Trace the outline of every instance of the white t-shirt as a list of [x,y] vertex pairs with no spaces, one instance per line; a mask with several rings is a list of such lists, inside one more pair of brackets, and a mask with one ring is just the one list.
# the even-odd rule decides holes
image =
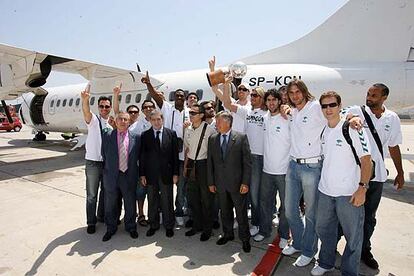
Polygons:
[[308,101],[304,107],[300,111],[296,108],[293,108],[289,119],[291,123],[291,146],[290,155],[294,158],[311,158],[321,156],[321,148],[320,135],[327,122],[321,110],[321,107],[318,101],[314,100],[315,101]]
[[[385,110],[381,117],[377,118],[372,112],[370,108],[366,106],[366,110],[369,115],[380,138],[383,148],[384,157],[387,157],[388,153],[388,147],[393,147],[402,144],[402,136],[400,120],[397,114],[393,111],[389,110],[384,106]],[[375,163],[375,178],[371,181],[385,182],[387,179],[387,173],[384,161],[381,156],[380,152],[377,145],[365,120],[360,106],[352,106],[344,109],[344,113],[351,113],[354,115],[358,115],[364,123],[364,128],[367,133],[371,146],[372,158]]]
[[[189,120],[189,109],[185,106],[183,110],[181,112],[175,108],[176,107],[166,101],[164,101],[161,110],[162,113],[164,118],[164,126],[175,131],[177,135],[177,137],[183,139],[184,135],[183,122]],[[184,159],[184,150],[179,153],[179,160],[183,161]]]
[[85,159],[93,161],[102,161],[103,159],[101,153],[101,147],[102,143],[101,134],[99,127],[100,127],[98,117],[101,122],[103,132],[106,132],[112,129],[107,120],[106,120],[100,116],[97,117],[96,115],[92,113],[92,118],[89,124],[87,124],[88,129],[88,133],[85,146],[86,150]]
[[151,123],[145,117],[141,117],[129,127],[129,130],[132,132],[138,133],[140,135],[144,132],[152,127]]
[[[245,134],[245,118],[238,116],[233,112],[231,112],[233,119],[232,130]],[[249,103],[248,101],[246,105],[240,105],[237,101],[232,98],[231,97],[232,103],[238,104],[238,109],[242,109],[248,111],[252,109],[250,101]],[[224,108],[226,111],[230,111],[228,109]]]
[[264,159],[263,172],[274,175],[281,175],[286,174],[288,166],[289,161],[290,143],[290,126],[289,121],[286,120],[279,114],[272,116],[269,111],[264,117]]
[[[324,158],[318,190],[327,195],[335,197],[342,196],[350,196],[357,190],[360,180],[360,168],[357,164],[351,148],[345,139],[342,132],[342,126],[345,120],[341,120],[336,127],[332,128],[326,126],[322,136],[322,149]],[[354,147],[359,158],[370,154],[370,144],[366,133],[364,130],[358,131],[349,128],[349,133]]]
[[238,117],[244,119],[245,128],[245,132],[247,135],[249,142],[251,153],[257,155],[263,155],[263,138],[264,130],[263,132],[264,117],[267,112],[259,108],[253,109],[254,110],[243,108],[239,108],[241,107],[239,104],[235,117]]

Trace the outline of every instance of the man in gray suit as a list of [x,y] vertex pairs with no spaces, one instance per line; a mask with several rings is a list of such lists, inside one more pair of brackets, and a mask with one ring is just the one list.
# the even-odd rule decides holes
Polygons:
[[112,131],[108,132],[103,135],[102,152],[104,163],[104,170],[103,174],[105,193],[105,220],[107,227],[107,231],[102,240],[107,242],[117,230],[117,219],[119,216],[119,208],[117,202],[121,194],[124,201],[125,217],[124,215],[125,230],[130,233],[131,238],[136,239],[138,235],[136,228],[136,215],[135,192],[139,177],[138,164],[138,158],[140,151],[140,136],[137,134],[128,130],[129,124],[129,114],[125,112],[119,112],[116,117],[116,129]]
[[208,180],[210,192],[214,193],[218,193],[221,211],[221,216],[224,235],[219,238],[217,242],[218,245],[223,245],[234,239],[233,226],[234,221],[233,212],[233,206],[236,211],[236,217],[239,227],[239,237],[243,244],[243,252],[250,252],[251,248],[249,240],[250,236],[247,211],[247,194],[249,190],[250,177],[251,173],[251,154],[248,139],[246,135],[231,130],[233,119],[232,115],[228,112],[219,112],[216,117],[216,128],[219,133],[210,136],[208,146]]

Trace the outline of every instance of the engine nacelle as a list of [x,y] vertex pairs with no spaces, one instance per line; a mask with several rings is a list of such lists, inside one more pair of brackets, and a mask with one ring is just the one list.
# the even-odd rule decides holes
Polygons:
[[27,87],[34,88],[36,88],[44,85],[45,84],[50,73],[52,68],[51,60],[47,58],[44,60],[39,64],[35,64],[33,69],[34,73],[31,74],[28,78],[25,83]]

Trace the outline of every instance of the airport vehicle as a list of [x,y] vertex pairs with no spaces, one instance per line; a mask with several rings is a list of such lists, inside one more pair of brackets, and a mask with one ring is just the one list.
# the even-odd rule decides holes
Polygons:
[[16,132],[18,132],[21,130],[22,126],[22,125],[18,117],[12,117],[13,121],[10,123],[7,117],[4,115],[5,116],[0,116],[0,130],[6,130],[7,132],[11,132],[12,130]]
[[[281,47],[241,59],[247,66],[247,74],[243,80],[248,82],[251,87],[260,86],[267,88],[284,86],[294,78],[300,78],[306,82],[313,94],[317,96],[324,91],[333,90],[340,92],[345,105],[363,103],[367,89],[372,84],[378,82],[386,83],[390,87],[391,93],[387,103],[389,108],[396,111],[402,118],[414,118],[414,2],[409,0],[390,1],[386,0],[350,0],[316,29],[298,40]],[[120,82],[124,83],[120,103],[121,110],[130,104],[138,104],[147,97],[146,86],[141,83],[142,73],[37,52],[0,44],[0,100],[12,99],[22,95],[23,101],[19,114],[23,123],[29,125],[37,131],[35,138],[43,141],[46,137],[43,132],[53,131],[57,132],[86,133],[87,129],[82,117],[80,93],[85,87],[86,83],[46,89],[42,88],[52,70],[80,74],[90,82],[92,95],[90,102],[93,112],[97,112],[96,100],[101,95],[111,96],[113,86]],[[213,95],[206,79],[207,65],[205,69],[190,71],[151,75],[152,83],[156,88],[165,92],[171,101],[171,92],[179,88],[190,91],[196,91],[202,99],[212,99]]]

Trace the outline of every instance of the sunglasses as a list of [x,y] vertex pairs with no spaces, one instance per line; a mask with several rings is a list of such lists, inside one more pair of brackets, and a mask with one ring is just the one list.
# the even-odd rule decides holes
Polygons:
[[321,108],[324,109],[328,108],[328,107],[332,108],[340,106],[339,105],[339,104],[335,102],[336,103],[322,104],[321,103]]
[[128,111],[128,113],[134,115],[134,114],[138,114],[140,112],[138,111]]
[[156,107],[153,106],[146,106],[142,107],[142,109],[152,109]]
[[238,88],[239,91],[242,91],[247,92],[249,90],[246,88]]
[[189,114],[190,116],[194,116],[199,114],[201,113],[197,112],[190,111]]
[[112,107],[109,105],[99,105],[99,108],[104,109],[108,109]]
[[256,97],[254,98],[259,97],[260,97],[260,95],[256,93],[253,93],[249,95],[252,97]]
[[205,110],[209,110],[213,109],[213,107],[206,107]]

